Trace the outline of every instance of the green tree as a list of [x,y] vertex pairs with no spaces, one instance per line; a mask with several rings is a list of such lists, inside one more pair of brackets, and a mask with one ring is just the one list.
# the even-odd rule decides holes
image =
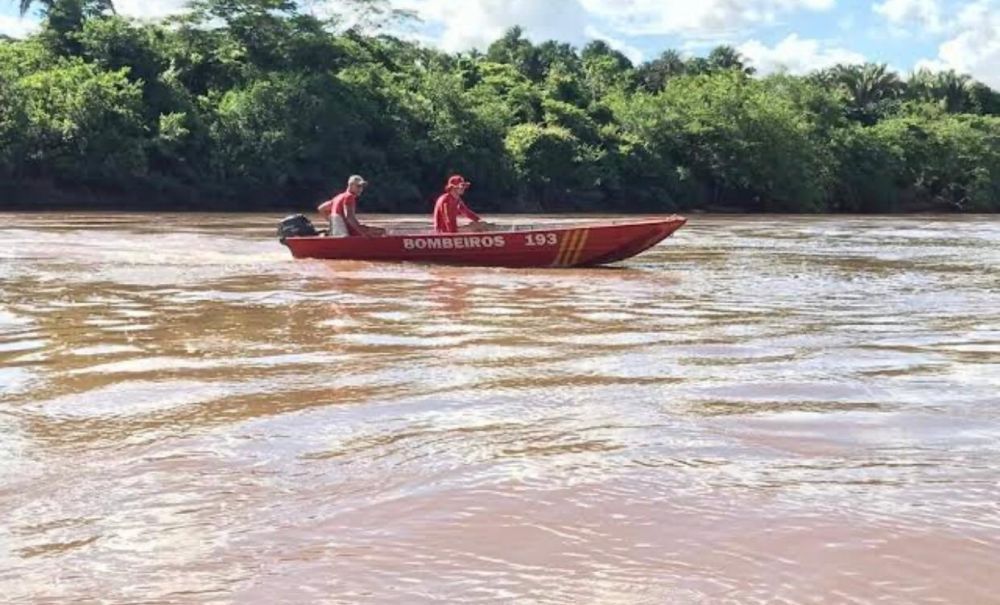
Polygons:
[[838,131],[852,126],[845,114],[845,104],[842,96],[810,79],[784,74],[773,74],[761,80],[765,87],[773,93],[792,102],[795,106],[811,124],[820,140],[828,140]]
[[684,69],[685,73],[693,75],[701,75],[711,73],[713,70],[712,66],[708,59],[704,57],[691,57],[686,60]]
[[27,130],[28,124],[26,109],[23,102],[23,97],[11,75],[0,70],[0,175],[7,178],[15,177],[20,165],[19,158],[24,157],[26,141],[24,136]]
[[902,150],[888,141],[874,129],[853,123],[832,133],[831,146],[836,159],[833,192],[833,209],[848,212],[893,212],[901,209],[900,183],[903,178],[904,160]]
[[226,22],[226,32],[237,44],[248,65],[263,71],[276,71],[287,67],[287,46],[289,41],[294,39],[292,20],[298,16],[297,4],[290,0],[193,0],[190,4],[191,11],[189,18],[195,25],[204,26],[217,19]]
[[991,116],[949,115],[936,106],[915,106],[905,114],[883,121],[874,127],[874,132],[902,161],[898,184],[902,201],[909,209],[934,210],[994,211],[1000,209],[1000,119]]
[[686,63],[678,51],[669,49],[662,53],[655,59],[640,66],[637,73],[640,84],[644,90],[651,92],[660,92],[670,79],[686,73]]
[[822,211],[826,206],[831,160],[829,150],[822,145],[814,125],[789,98],[772,93],[764,84],[733,70],[709,75],[689,76],[675,79],[647,106],[664,117],[648,116],[653,122],[660,121],[664,129],[676,132],[677,141],[675,145],[685,164],[707,188],[706,195],[716,203],[734,204],[745,208],[775,211]]
[[114,11],[112,0],[90,0],[83,2],[68,2],[65,0],[19,0],[19,10],[22,17],[26,15],[34,7],[39,8],[43,13],[47,15],[61,8],[65,9],[72,8],[83,14],[90,16],[97,14],[102,14],[107,11]]
[[521,186],[520,195],[522,199],[530,199],[539,201],[539,209],[554,209],[567,204],[573,189],[593,184],[586,182],[587,172],[581,165],[585,158],[585,151],[579,140],[568,130],[559,126],[541,126],[534,124],[520,124],[508,132],[505,142],[506,149],[510,154]]
[[534,44],[516,27],[483,51],[450,54],[384,33],[406,24],[389,0],[346,0],[333,4],[307,0],[195,0],[187,14],[154,23],[118,18],[106,0],[40,0],[21,4],[46,18],[42,31],[23,40],[0,39],[0,203],[32,202],[38,182],[74,193],[97,192],[132,208],[156,202],[166,207],[261,208],[293,204],[307,208],[329,195],[348,173],[362,172],[375,183],[366,196],[366,209],[427,212],[446,175],[458,171],[476,181],[476,204],[484,209],[670,211],[679,209],[733,207],[751,211],[798,211],[997,210],[1000,92],[953,72],[916,74],[905,85],[883,65],[840,66],[804,77],[785,74],[756,78],[735,49],[720,46],[703,56],[683,58],[673,50],[637,67],[605,42],[591,42],[579,50],[556,40]]
[[521,123],[538,122],[541,118],[542,91],[511,65],[483,61],[478,65],[481,76],[480,82],[470,90],[469,100],[483,106],[490,106],[498,112],[508,127]]
[[1000,93],[994,90],[981,82],[972,82],[969,88],[970,104],[972,110],[976,113],[984,115],[1000,116]]
[[[327,12],[333,10],[334,15],[333,21],[341,28],[365,35],[377,35],[390,28],[397,28],[411,24],[419,20],[416,13],[412,10],[396,7],[391,0],[339,0],[335,3],[325,2],[321,0],[303,0],[297,4],[306,8],[311,12]],[[318,10],[314,10],[313,5],[319,5]]]
[[864,124],[873,124],[890,113],[905,90],[905,85],[895,73],[888,70],[885,64],[866,63],[862,65],[838,65],[821,73],[820,79],[845,94],[848,106],[848,116]]
[[141,92],[137,84],[129,82],[124,71],[104,72],[81,60],[73,59],[22,78],[17,87],[23,98],[27,121],[25,132],[25,171],[31,176],[61,180],[77,179],[85,183],[98,182],[127,183],[130,178],[141,176],[145,171],[145,130],[141,118]]
[[954,70],[935,72],[925,69],[921,69],[914,73],[907,82],[907,97],[915,100],[938,103],[946,111],[952,113],[963,113],[971,109],[973,105],[973,99],[970,93],[973,82],[970,76],[958,74]]
[[[381,131],[374,127],[379,112],[384,110],[373,97],[349,79],[290,74],[258,79],[246,87],[234,89],[202,99],[208,110],[210,149],[207,177],[228,193],[247,199],[265,199],[287,192],[313,200],[327,192],[329,174],[344,174],[370,168],[375,172],[384,171],[386,161],[380,161],[375,152],[384,152],[396,138],[378,141],[379,132],[395,133],[394,125],[385,125]],[[378,143],[381,149],[370,149],[371,142]]]
[[594,98],[583,79],[582,75],[573,73],[558,63],[549,70],[544,84],[547,94],[554,99],[572,104],[582,108],[587,107]]
[[571,45],[549,40],[537,46],[538,59],[545,74],[550,74],[552,70],[558,69],[567,74],[578,77],[582,74],[582,63],[579,56]]
[[533,81],[540,81],[544,75],[545,67],[540,50],[524,37],[524,31],[519,27],[515,26],[506,31],[504,35],[489,46],[486,57],[489,61],[513,66],[525,77]]
[[83,28],[84,24],[88,19],[115,11],[111,0],[19,0],[19,8],[22,18],[33,8],[38,8],[44,17],[42,38],[53,51],[61,55],[77,55],[80,49],[76,36]]
[[632,63],[624,54],[611,48],[608,44],[599,40],[588,43],[583,49],[581,55],[586,83],[594,96],[600,97],[604,96],[616,90],[634,90],[636,76]]
[[740,71],[749,75],[755,72],[753,68],[746,65],[744,57],[733,47],[726,45],[721,45],[714,48],[706,58],[711,70],[735,70]]

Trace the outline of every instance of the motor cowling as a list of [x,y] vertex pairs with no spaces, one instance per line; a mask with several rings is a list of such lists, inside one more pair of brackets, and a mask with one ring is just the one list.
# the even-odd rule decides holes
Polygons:
[[285,243],[286,238],[293,237],[307,237],[320,235],[309,219],[301,214],[287,216],[279,223],[278,230],[278,238],[281,243]]

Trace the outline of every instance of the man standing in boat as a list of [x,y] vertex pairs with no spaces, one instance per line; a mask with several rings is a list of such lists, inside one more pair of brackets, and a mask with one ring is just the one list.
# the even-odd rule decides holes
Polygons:
[[[435,230],[439,233],[456,233],[460,231],[485,231],[490,226],[466,206],[462,198],[465,192],[471,184],[459,175],[454,175],[448,179],[445,192],[436,201],[433,215]],[[459,229],[458,222],[459,214],[473,222],[464,228]]]
[[348,181],[347,189],[330,200],[326,201],[318,207],[318,211],[321,216],[328,217],[330,222],[330,237],[360,236],[365,237],[377,237],[385,234],[385,230],[380,228],[367,226],[360,223],[356,217],[356,206],[359,197],[368,183],[360,175],[351,175]]

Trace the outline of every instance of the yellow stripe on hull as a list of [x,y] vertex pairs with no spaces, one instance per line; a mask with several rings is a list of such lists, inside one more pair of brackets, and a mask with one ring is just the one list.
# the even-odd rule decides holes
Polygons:
[[571,260],[567,263],[569,266],[573,266],[579,263],[581,259],[589,234],[589,230],[581,230],[575,250],[571,256]]
[[558,267],[565,266],[570,254],[573,249],[574,243],[579,231],[574,230],[567,233],[562,242],[552,266]]

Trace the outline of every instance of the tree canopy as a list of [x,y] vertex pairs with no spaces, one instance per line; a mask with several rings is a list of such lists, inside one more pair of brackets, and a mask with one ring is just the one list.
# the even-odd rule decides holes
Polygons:
[[469,199],[487,211],[600,210],[658,212],[694,209],[799,212],[880,212],[914,210],[1000,211],[1000,93],[962,73],[919,71],[904,78],[880,64],[840,65],[803,76],[759,76],[733,47],[719,46],[700,58],[669,50],[640,65],[600,40],[579,48],[553,41],[535,43],[514,27],[482,52],[450,54],[381,33],[376,25],[409,18],[383,0],[350,0],[329,20],[316,17],[292,0],[193,0],[184,15],[152,23],[118,17],[110,0],[19,0],[21,12],[38,11],[43,17],[42,31],[23,40],[0,40],[0,207],[103,204],[120,208],[233,209],[310,208],[339,188],[347,174],[362,173],[374,184],[365,197],[365,210],[425,212],[448,174],[459,171],[475,183]]

